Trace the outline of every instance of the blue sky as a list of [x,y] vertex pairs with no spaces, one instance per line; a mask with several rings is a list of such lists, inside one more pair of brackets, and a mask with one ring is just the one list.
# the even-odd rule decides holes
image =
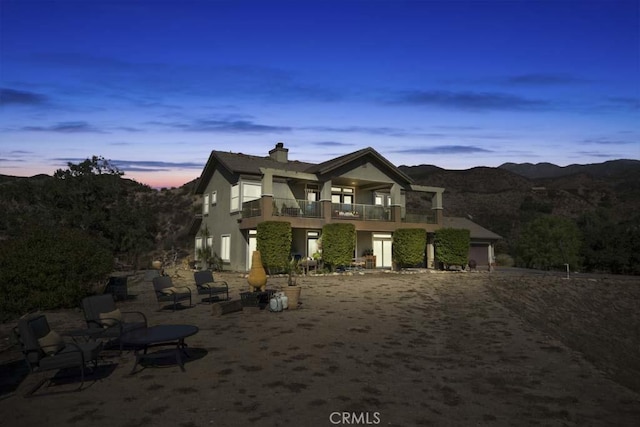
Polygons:
[[178,186],[199,176],[212,149],[265,156],[278,140],[285,143],[291,159],[317,163],[370,145],[396,165],[432,164],[446,169],[497,166],[505,162],[551,162],[559,165],[595,163],[622,158],[640,159],[640,0],[594,0],[284,1],[199,1],[3,0],[0,6],[0,173],[11,175],[51,174],[57,169],[97,154],[112,160],[130,178],[156,187]]

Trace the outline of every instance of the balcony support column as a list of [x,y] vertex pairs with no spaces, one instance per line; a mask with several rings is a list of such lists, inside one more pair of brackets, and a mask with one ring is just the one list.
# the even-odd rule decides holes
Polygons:
[[442,195],[443,197],[442,191],[436,191],[432,199],[432,208],[435,212],[436,219],[436,223],[439,225],[443,223],[443,210]]
[[391,221],[394,222],[398,223],[402,222],[402,218],[401,215],[402,211],[402,207],[399,205],[392,205],[391,207],[390,205],[391,213]]
[[270,220],[273,215],[273,196],[270,194],[263,194],[261,198],[261,215],[264,221],[265,220]]
[[427,239],[427,248],[426,258],[427,268],[431,269],[435,268],[435,253],[433,239],[432,235],[429,235]]

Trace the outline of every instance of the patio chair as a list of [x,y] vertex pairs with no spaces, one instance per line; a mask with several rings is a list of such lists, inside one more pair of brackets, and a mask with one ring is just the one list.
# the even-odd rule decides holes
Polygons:
[[89,329],[100,331],[94,334],[89,334],[91,337],[111,339],[111,343],[118,343],[121,352],[124,346],[120,340],[121,335],[135,329],[147,327],[147,319],[144,313],[137,311],[121,311],[117,308],[112,295],[108,294],[104,294],[85,297],[82,301],[82,306],[86,322]]
[[194,272],[194,279],[199,295],[208,295],[207,301],[212,304],[215,296],[218,300],[218,295],[225,294],[225,300],[229,300],[229,293],[227,281],[215,281],[212,272],[209,270],[201,270]]
[[170,276],[158,276],[153,278],[153,284],[157,299],[159,304],[163,302],[172,302],[173,311],[176,311],[177,306],[180,301],[189,300],[189,306],[192,306],[192,296],[191,289],[187,286],[183,286],[175,287]]
[[[46,316],[41,314],[30,314],[19,319],[18,324],[14,329],[14,333],[20,344],[26,362],[31,373],[50,370],[61,370],[71,368],[79,368],[81,381],[77,390],[81,390],[84,383],[85,371],[88,364],[92,364],[97,369],[98,356],[102,348],[102,343],[95,341],[90,341],[81,343],[67,342],[58,334],[50,329]],[[51,382],[56,376],[43,379],[25,395],[30,396],[46,382]]]

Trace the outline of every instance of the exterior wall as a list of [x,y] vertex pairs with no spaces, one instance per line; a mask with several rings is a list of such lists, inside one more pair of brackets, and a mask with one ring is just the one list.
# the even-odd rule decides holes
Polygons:
[[205,192],[210,194],[215,190],[217,194],[217,203],[209,207],[209,215],[204,215],[200,231],[206,226],[209,230],[209,234],[213,239],[213,250],[219,255],[221,255],[221,235],[229,235],[231,240],[229,261],[223,261],[223,269],[235,271],[245,271],[246,257],[248,241],[246,233],[238,227],[238,220],[241,216],[240,212],[230,212],[231,202],[231,186],[237,182],[238,176],[225,176],[219,170],[215,170],[206,188]]
[[340,172],[340,177],[349,180],[349,179],[358,180],[366,180],[376,182],[393,184],[395,181],[382,171],[375,165],[369,162],[364,162],[357,166]]

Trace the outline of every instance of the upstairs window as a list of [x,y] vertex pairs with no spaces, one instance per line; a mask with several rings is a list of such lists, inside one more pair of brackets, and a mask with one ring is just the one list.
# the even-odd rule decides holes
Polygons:
[[233,213],[233,211],[238,211],[240,208],[240,184],[236,184],[231,187],[231,198],[230,209]]
[[354,188],[348,187],[331,187],[332,195],[332,203],[353,204],[354,202]]
[[374,205],[380,206],[384,206],[386,207],[391,205],[391,196],[388,194],[376,193],[374,196]]
[[231,210],[232,212],[240,210],[242,203],[253,200],[260,199],[262,194],[262,185],[258,182],[249,182],[245,181],[234,185],[231,188]]
[[203,195],[203,215],[207,215],[209,214],[210,196],[208,193]]

